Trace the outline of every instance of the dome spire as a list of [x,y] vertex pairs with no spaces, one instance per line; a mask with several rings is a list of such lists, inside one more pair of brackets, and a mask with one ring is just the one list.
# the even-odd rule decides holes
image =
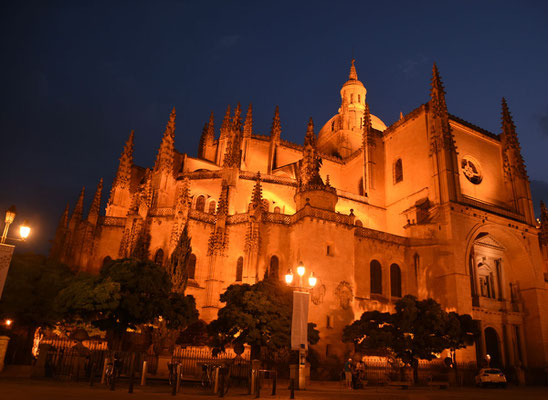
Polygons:
[[349,80],[358,80],[358,78],[355,66],[355,59],[353,58],[351,62],[351,64],[349,76]]

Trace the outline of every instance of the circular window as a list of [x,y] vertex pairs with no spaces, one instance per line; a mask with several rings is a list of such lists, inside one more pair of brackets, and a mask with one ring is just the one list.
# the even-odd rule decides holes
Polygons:
[[477,160],[470,156],[465,156],[461,161],[461,168],[464,174],[469,181],[474,184],[480,184],[483,178],[479,164]]

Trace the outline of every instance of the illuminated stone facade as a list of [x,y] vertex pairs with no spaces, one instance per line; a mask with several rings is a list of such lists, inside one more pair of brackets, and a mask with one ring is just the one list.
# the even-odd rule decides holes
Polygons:
[[133,132],[124,148],[104,217],[99,215],[102,183],[98,187],[88,218],[83,219],[83,191],[70,218],[67,207],[59,226],[52,250],[53,257],[90,271],[97,271],[106,259],[130,256],[137,242],[146,243],[151,259],[165,266],[186,223],[191,234],[193,254],[190,263],[188,292],[196,298],[203,320],[213,320],[220,305],[218,296],[229,285],[241,282],[253,283],[267,275],[281,277],[301,261],[315,272],[319,282],[312,292],[310,318],[320,328],[321,340],[316,347],[321,354],[342,356],[349,349],[340,342],[341,329],[368,309],[390,310],[397,299],[406,294],[434,298],[449,310],[471,314],[483,331],[478,346],[465,349],[459,354],[460,360],[474,360],[489,352],[499,365],[522,364],[539,373],[548,366],[547,217],[544,209],[542,225],[535,221],[528,180],[511,116],[503,101],[502,133],[492,134],[448,113],[441,78],[434,67],[429,101],[388,127],[369,112],[364,85],[359,81],[353,61],[348,81],[342,86],[339,112],[325,123],[316,137],[312,120],[303,131],[304,146],[283,140],[277,108],[269,136],[254,133],[251,105],[244,117],[239,105],[233,112],[228,108],[216,137],[213,115],[203,129],[197,158],[175,151],[175,109],[170,116],[154,166],[148,169],[133,164]]

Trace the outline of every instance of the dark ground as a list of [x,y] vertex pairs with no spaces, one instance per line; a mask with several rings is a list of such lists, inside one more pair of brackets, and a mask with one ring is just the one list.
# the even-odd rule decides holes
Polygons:
[[[361,390],[346,390],[338,382],[313,382],[306,391],[297,391],[294,399],[336,399],[340,400],[365,399],[377,399],[390,400],[394,399],[427,400],[442,399],[491,400],[519,399],[524,400],[548,399],[548,387],[510,387],[506,389],[452,388],[444,390],[436,388],[411,388],[407,390],[389,387],[367,387]],[[130,399],[168,399],[173,398],[170,394],[170,389],[166,383],[160,382],[151,382],[146,387],[136,386],[133,394],[128,394],[128,382],[121,382],[114,392],[107,389],[105,385],[97,384],[92,387],[87,383],[64,382],[49,380],[37,380],[0,378],[0,400],[21,400],[34,399],[45,400]],[[182,389],[175,397],[183,399],[211,399],[217,397],[206,393],[198,386],[185,384]],[[261,398],[268,399],[289,399],[289,390],[287,390],[287,381],[279,384],[276,396],[271,396],[271,387],[264,387],[261,393]],[[248,395],[245,388],[231,388],[225,399],[253,399],[256,397]]]

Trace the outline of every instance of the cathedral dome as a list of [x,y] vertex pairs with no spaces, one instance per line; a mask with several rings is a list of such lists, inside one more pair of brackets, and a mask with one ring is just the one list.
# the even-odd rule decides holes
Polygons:
[[[343,85],[340,91],[341,99],[341,105],[337,114],[330,119],[321,129],[318,135],[318,148],[323,151],[329,154],[335,154],[344,157],[350,154],[361,146],[361,135],[363,128],[363,117],[365,109],[367,91],[362,82],[358,80],[356,69],[354,64],[356,60],[352,60],[348,79]],[[383,121],[375,115],[370,115],[372,126],[373,128],[382,132],[387,129]]]

